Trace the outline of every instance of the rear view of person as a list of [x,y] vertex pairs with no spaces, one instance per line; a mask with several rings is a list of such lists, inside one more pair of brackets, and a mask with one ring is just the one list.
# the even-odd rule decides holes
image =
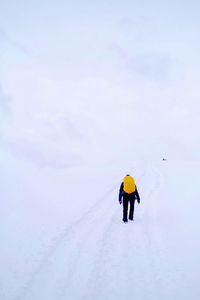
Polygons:
[[130,203],[129,214],[129,220],[133,221],[134,217],[134,209],[135,201],[136,199],[139,205],[140,201],[140,197],[133,177],[129,175],[126,175],[124,178],[123,182],[121,184],[119,192],[119,203],[122,204],[122,198],[123,200],[123,222],[128,222],[128,217],[127,219],[128,211],[128,207]]

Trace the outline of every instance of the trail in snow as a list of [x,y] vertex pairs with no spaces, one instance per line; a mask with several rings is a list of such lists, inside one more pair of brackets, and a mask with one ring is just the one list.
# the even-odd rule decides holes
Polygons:
[[16,299],[20,300],[45,299],[51,300],[74,299],[88,300],[91,299],[114,299],[117,297],[129,297],[132,290],[132,295],[146,299],[151,295],[155,296],[156,289],[155,285],[160,284],[161,278],[160,274],[156,265],[155,255],[157,255],[156,250],[152,248],[152,243],[151,239],[152,233],[149,226],[150,219],[154,212],[154,206],[152,205],[154,194],[159,188],[159,177],[151,166],[146,173],[141,175],[141,179],[140,185],[146,185],[145,192],[139,208],[136,203],[135,220],[133,223],[123,224],[121,220],[122,214],[122,209],[116,202],[116,189],[112,190],[87,213],[63,233],[54,244],[46,256],[32,275],[23,289]]
[[65,231],[61,233],[56,237],[52,240],[52,245],[50,245],[45,254],[43,258],[39,263],[37,268],[36,269],[30,276],[24,287],[19,294],[15,299],[22,299],[27,293],[33,284],[38,280],[40,273],[44,272],[44,269],[48,266],[49,262],[56,254],[59,249],[65,241],[69,238],[69,245],[71,241],[70,236],[74,236],[74,231],[76,232],[77,236],[78,239],[79,235],[76,231],[77,231],[84,225],[87,220],[90,220],[91,217],[94,218],[94,213],[99,211],[99,210],[103,205],[104,207],[104,203],[107,199],[108,195],[112,193],[115,189],[116,188],[113,188],[108,191],[101,197],[98,200],[86,213],[68,227],[67,227]]

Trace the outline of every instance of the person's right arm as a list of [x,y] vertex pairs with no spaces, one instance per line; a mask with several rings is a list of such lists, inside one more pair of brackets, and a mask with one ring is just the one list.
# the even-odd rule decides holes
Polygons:
[[136,186],[136,189],[135,194],[138,204],[140,203],[140,197],[138,191]]

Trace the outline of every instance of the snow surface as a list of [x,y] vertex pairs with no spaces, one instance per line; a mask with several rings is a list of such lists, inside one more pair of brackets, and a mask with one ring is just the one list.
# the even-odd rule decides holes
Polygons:
[[[200,294],[199,280],[200,272],[198,265],[200,247],[199,210],[199,202],[200,192],[197,188],[199,175],[199,163],[189,162],[170,162],[166,161],[146,163],[130,163],[129,168],[133,170],[141,197],[141,205],[136,204],[135,215],[135,221],[124,224],[122,220],[122,208],[118,203],[118,190],[123,171],[127,168],[126,164],[109,168],[92,166],[73,168],[56,172],[48,169],[38,170],[29,167],[29,175],[25,172],[27,165],[22,165],[13,172],[12,168],[8,169],[1,160],[1,170],[4,180],[1,184],[1,194],[7,201],[1,203],[1,273],[1,299],[9,300],[54,299],[124,299],[128,297],[132,299],[198,299]],[[14,160],[10,163],[14,167]],[[91,187],[89,192],[88,183]]]
[[[200,236],[199,204],[200,194],[199,185],[200,155],[199,88],[200,68],[199,15],[200,3],[195,0],[189,2],[169,0],[164,2],[156,0],[133,1],[129,0],[119,1],[8,0],[0,2],[0,242],[0,300],[111,300],[126,299],[149,300],[200,300],[199,270]],[[135,177],[142,203],[136,206],[134,223],[122,224],[122,207],[118,202],[118,190],[123,177],[127,172]]]

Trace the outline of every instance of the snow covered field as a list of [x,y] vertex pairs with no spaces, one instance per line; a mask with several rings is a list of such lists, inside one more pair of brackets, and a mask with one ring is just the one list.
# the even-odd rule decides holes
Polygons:
[[[126,0],[120,1],[10,0],[1,0],[0,5],[0,300],[196,300],[200,300],[199,269],[200,237],[199,198],[200,157],[199,84],[200,72],[199,39],[200,24],[199,17],[200,5],[198,1],[151,0],[137,1]],[[126,173],[134,175],[141,198],[141,204],[135,207],[135,221],[124,224],[122,220],[122,207],[118,202],[118,190],[123,177]]]
[[[9,174],[1,161],[1,170],[4,180],[1,184],[1,199],[7,199],[6,203],[1,201],[1,270],[0,274],[1,290],[1,299],[10,300],[75,299],[124,299],[128,298],[133,299],[198,299],[200,294],[199,281],[200,271],[198,265],[200,246],[199,200],[200,192],[197,188],[200,164],[195,162],[159,161],[148,163],[130,163],[128,168],[133,170],[141,197],[141,205],[136,204],[135,215],[135,221],[123,225],[122,218],[122,208],[118,203],[118,190],[121,178],[128,164],[117,167],[101,167],[73,168],[69,170],[59,170],[57,174],[48,170],[39,171],[33,168],[29,174],[18,180],[28,165],[24,165]],[[43,190],[37,188],[42,182]],[[34,177],[34,185],[30,184]],[[10,185],[6,184],[9,177]]]

